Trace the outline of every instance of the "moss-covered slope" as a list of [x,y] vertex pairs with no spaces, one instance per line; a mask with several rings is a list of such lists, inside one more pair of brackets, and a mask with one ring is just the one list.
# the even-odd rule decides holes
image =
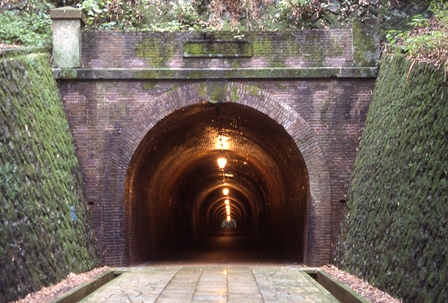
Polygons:
[[[71,272],[79,272],[88,270],[99,264],[95,242],[89,224],[87,206],[82,190],[82,184],[79,166],[74,151],[74,146],[56,84],[52,76],[49,54],[42,53],[28,54],[2,52],[0,56],[0,302],[6,302],[24,296],[28,293],[59,281]],[[73,223],[69,207],[73,205],[77,218],[77,223]]]
[[407,302],[448,302],[448,90],[445,74],[426,64],[409,61],[398,55],[383,56],[378,79],[356,160],[347,204],[348,212],[344,222],[342,235],[338,250],[337,261],[341,267],[366,279],[373,284]]

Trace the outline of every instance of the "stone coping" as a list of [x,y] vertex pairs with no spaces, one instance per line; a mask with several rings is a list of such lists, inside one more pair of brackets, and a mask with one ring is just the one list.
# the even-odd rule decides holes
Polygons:
[[51,19],[79,19],[84,20],[84,16],[81,10],[73,7],[67,6],[63,7],[57,8],[50,10],[50,15]]
[[378,67],[310,67],[306,68],[209,68],[205,69],[197,68],[98,68],[53,68],[54,78],[62,80],[93,80],[97,79],[108,80],[147,79],[187,80],[204,79],[268,79],[321,78],[376,78],[378,73]]

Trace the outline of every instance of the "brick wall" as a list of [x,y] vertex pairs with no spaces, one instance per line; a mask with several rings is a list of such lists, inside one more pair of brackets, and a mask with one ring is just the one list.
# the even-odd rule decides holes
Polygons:
[[[244,68],[271,67],[347,67],[353,65],[352,32],[349,28],[338,30],[315,30],[292,32],[247,32],[243,33],[229,32],[224,32],[213,34],[203,34],[195,32],[84,32],[82,36],[82,67],[103,68],[142,68],[146,67],[157,68]],[[228,57],[222,58],[217,54],[210,54],[214,57],[207,57],[183,58],[186,41],[218,41],[249,41],[252,46],[253,52],[251,57]],[[235,39],[234,36],[239,36],[241,40]]]
[[[329,263],[337,239],[345,197],[352,164],[367,112],[374,84],[373,78],[355,79],[304,78],[246,79],[229,79],[225,94],[228,103],[241,104],[264,114],[282,127],[296,145],[306,167],[306,173],[298,172],[298,166],[285,166],[283,174],[287,177],[288,187],[294,195],[287,195],[287,207],[271,209],[271,238],[279,238],[288,251],[301,251],[304,261],[311,266]],[[128,234],[137,211],[130,207],[130,201],[148,188],[128,187],[132,182],[132,171],[137,170],[136,153],[149,140],[146,136],[160,121],[168,130],[179,120],[189,116],[178,116],[182,109],[204,103],[207,98],[204,90],[207,85],[205,78],[151,79],[88,79],[58,80],[83,172],[87,195],[96,232],[104,253],[104,261],[109,265],[123,265],[128,263],[131,255],[147,249],[157,253],[158,246],[168,248],[170,240],[165,244],[156,239],[145,244],[151,248],[139,247],[134,236]],[[245,39],[253,43],[253,55],[246,58],[216,57],[183,58],[183,42],[216,38],[205,37],[195,33],[126,33],[84,32],[83,37],[83,67],[88,68],[124,68],[134,70],[141,68],[203,68],[209,70],[272,67],[302,68],[351,67],[352,61],[351,30],[307,31],[292,33],[245,33]],[[165,223],[160,232],[173,235],[177,232],[171,229],[169,221],[176,216],[166,208],[151,206],[136,215],[144,217],[147,211],[157,215]],[[294,247],[294,239],[299,237],[290,228],[302,224],[303,238],[299,247]],[[308,187],[302,196],[298,187],[297,178],[305,178]],[[231,39],[231,32],[220,35],[221,40]],[[284,152],[285,159],[295,159]]]

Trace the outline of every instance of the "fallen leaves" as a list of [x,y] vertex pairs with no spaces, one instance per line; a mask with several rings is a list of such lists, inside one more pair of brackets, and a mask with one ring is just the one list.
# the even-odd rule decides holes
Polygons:
[[371,285],[365,281],[353,275],[339,269],[333,265],[327,265],[319,268],[341,282],[372,303],[399,303],[403,301],[395,298]]
[[41,290],[33,293],[28,294],[25,298],[12,302],[15,303],[44,303],[49,302],[61,296],[80,285],[89,281],[91,281],[101,274],[109,270],[109,267],[100,267],[87,272],[77,274],[71,273],[67,276],[67,278],[56,284],[51,286],[42,288]]

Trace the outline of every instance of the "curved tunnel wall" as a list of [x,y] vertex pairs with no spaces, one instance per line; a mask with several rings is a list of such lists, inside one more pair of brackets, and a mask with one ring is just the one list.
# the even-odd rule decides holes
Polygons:
[[[302,263],[308,213],[308,182],[306,166],[296,144],[283,128],[269,117],[249,107],[234,103],[213,104],[201,103],[177,110],[157,123],[147,134],[139,145],[132,160],[127,176],[128,181],[125,191],[127,242],[127,256],[130,263],[142,262],[199,235],[219,229],[226,216],[224,198],[228,197],[232,220],[254,237],[278,249],[280,254]],[[225,157],[228,161],[223,171],[217,166],[218,157]],[[219,142],[220,134],[228,139],[220,149]],[[226,196],[222,191],[225,187],[230,191]]]
[[[234,137],[232,150],[227,151],[229,158],[229,169],[235,163],[234,169],[245,174],[238,174],[239,181],[233,184],[240,205],[242,225],[256,237],[280,248],[283,254],[290,258],[312,265],[322,263],[321,259],[329,259],[330,238],[318,236],[329,233],[330,205],[325,205],[323,201],[330,201],[330,188],[328,172],[323,154],[310,129],[298,113],[265,93],[253,94],[253,90],[245,84],[230,84],[229,91],[237,91],[238,95],[233,94],[228,103],[219,105],[206,104],[199,93],[201,85],[195,84],[183,86],[162,96],[154,103],[141,105],[141,116],[137,116],[123,131],[111,154],[108,178],[106,182],[115,190],[105,193],[105,199],[116,212],[107,220],[123,222],[109,227],[109,235],[121,234],[126,245],[108,244],[111,250],[113,245],[126,248],[121,251],[128,263],[138,263],[176,245],[183,239],[188,239],[209,230],[217,220],[207,223],[210,218],[207,214],[208,205],[219,198],[218,189],[209,185],[221,177],[215,161],[220,151],[210,147],[218,134],[216,108],[220,107],[222,128]],[[275,132],[283,134],[274,145],[271,139],[276,137]],[[167,106],[169,114],[158,120],[162,108],[167,113]],[[248,171],[240,167],[249,161],[251,167]],[[285,155],[283,163],[279,162],[281,152]],[[251,126],[252,121],[258,121],[259,125]],[[182,155],[190,155],[179,162]],[[286,159],[293,159],[294,166]],[[168,186],[165,182],[179,185]],[[114,198],[122,196],[125,201]],[[153,218],[156,213],[158,225]],[[260,182],[249,182],[258,178]],[[276,150],[280,145],[284,150]],[[269,131],[259,133],[260,129]]]

